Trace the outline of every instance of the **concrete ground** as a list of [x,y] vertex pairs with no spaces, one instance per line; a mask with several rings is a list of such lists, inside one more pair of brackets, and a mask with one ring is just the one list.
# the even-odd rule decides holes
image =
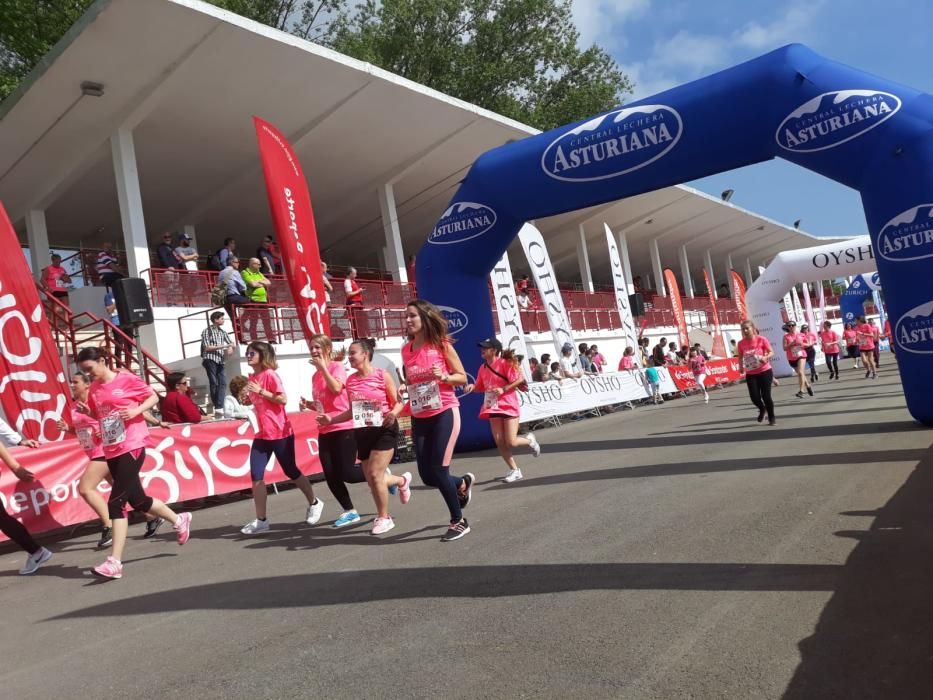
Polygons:
[[[135,525],[122,581],[99,582],[86,571],[101,560],[93,533],[51,544],[56,557],[32,579],[18,577],[21,553],[0,555],[0,687],[5,698],[189,697],[194,698],[485,698],[566,697],[574,692],[595,698],[917,698],[933,694],[933,433],[911,422],[892,361],[886,356],[879,380],[865,380],[847,365],[842,381],[816,384],[817,397],[797,400],[787,379],[776,391],[778,426],[757,425],[743,385],[714,392],[708,407],[695,397],[539,431],[544,453],[538,461],[524,455],[525,481],[502,485],[503,464],[492,452],[456,458],[454,472],[474,471],[478,482],[467,514],[474,530],[460,542],[441,544],[446,515],[439,493],[418,489],[408,507],[392,504],[398,527],[384,538],[371,537],[367,525],[345,530],[298,525],[305,507],[295,490],[270,498],[271,533],[261,537],[242,537],[238,528],[253,516],[249,500],[196,511],[191,542],[180,549],[169,532],[146,542]],[[373,513],[363,485],[351,488],[361,512]],[[322,483],[328,523],[339,510]]]

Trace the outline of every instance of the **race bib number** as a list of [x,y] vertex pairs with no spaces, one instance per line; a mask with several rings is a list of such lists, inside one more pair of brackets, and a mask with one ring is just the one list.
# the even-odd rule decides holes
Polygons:
[[84,450],[92,450],[94,447],[93,432],[91,428],[85,428],[77,429],[76,433],[79,443]]
[[440,387],[436,381],[425,382],[409,385],[409,400],[412,413],[415,414],[428,410],[440,409],[442,406],[440,394]]
[[742,358],[743,366],[746,371],[756,369],[760,367],[761,363],[758,358],[753,352],[749,352],[744,354]]
[[367,401],[352,401],[352,407],[354,428],[379,427],[383,425],[383,419],[381,409],[381,405],[375,402]]
[[102,436],[104,445],[109,446],[118,444],[124,441],[126,436],[125,425],[123,419],[117,414],[112,414],[101,419],[100,423]]
[[484,395],[484,408],[491,410],[495,410],[499,408],[499,397],[496,392],[491,390],[487,390]]

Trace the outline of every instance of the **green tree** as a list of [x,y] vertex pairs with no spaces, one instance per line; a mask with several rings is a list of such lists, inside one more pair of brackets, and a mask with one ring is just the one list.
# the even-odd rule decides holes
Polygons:
[[304,39],[326,44],[328,40],[327,35],[331,20],[345,10],[346,0],[207,0],[218,6],[240,15],[281,30],[289,32]]

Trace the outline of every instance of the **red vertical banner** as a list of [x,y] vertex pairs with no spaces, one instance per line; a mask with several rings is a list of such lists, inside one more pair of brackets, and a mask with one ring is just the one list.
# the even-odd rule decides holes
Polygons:
[[681,347],[689,345],[689,338],[682,301],[681,295],[676,277],[674,273],[669,267],[664,270],[664,280],[668,290],[675,324],[677,327],[679,339],[679,344]]
[[711,351],[712,355],[720,357],[727,357],[723,335],[717,307],[715,301],[714,291],[708,270],[704,269],[704,277],[708,292],[712,313],[713,335],[713,345]]
[[288,141],[276,128],[258,117],[253,117],[269,202],[284,269],[306,339],[317,333],[329,334],[330,329],[316,228],[307,182],[297,157]]
[[28,438],[45,442],[59,440],[63,437],[56,425],[69,400],[68,382],[32,274],[20,249],[19,241],[5,210],[0,203],[0,249],[9,251],[0,280],[0,403],[8,423]]
[[745,283],[740,274],[733,269],[730,273],[730,278],[732,293],[739,315],[742,320],[748,319],[748,311],[746,301],[746,288]]

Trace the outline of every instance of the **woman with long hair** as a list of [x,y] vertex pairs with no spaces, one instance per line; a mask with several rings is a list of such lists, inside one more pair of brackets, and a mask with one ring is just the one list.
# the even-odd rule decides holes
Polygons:
[[[312,378],[312,401],[302,400],[300,407],[317,411],[319,427],[319,456],[327,485],[344,512],[334,521],[333,526],[339,528],[360,521],[360,516],[353,503],[346,484],[366,482],[366,478],[360,465],[357,461],[357,443],[355,437],[353,420],[349,420],[350,403],[346,388],[347,373],[343,363],[334,359],[332,339],[325,334],[316,334],[310,339],[311,363],[316,370]],[[338,421],[332,419],[342,413],[348,416]]]
[[259,428],[253,441],[250,453],[250,471],[256,518],[241,528],[243,534],[252,535],[268,531],[267,510],[267,492],[264,478],[267,465],[273,455],[284,473],[291,480],[307,499],[308,505],[305,523],[315,525],[320,519],[323,509],[323,502],[316,497],[309,481],[297,466],[294,431],[286,413],[287,396],[281,379],[276,371],[278,366],[273,348],[268,342],[254,341],[247,346],[246,353],[247,363],[253,371],[246,386],[251,405],[254,407]]
[[355,339],[349,347],[349,361],[355,372],[347,378],[346,387],[351,406],[339,414],[331,415],[324,413],[318,418],[322,427],[350,419],[355,435],[356,449],[377,510],[372,530],[373,535],[385,534],[396,526],[388,510],[388,488],[397,487],[402,505],[410,502],[412,474],[406,471],[402,476],[392,475],[386,470],[397,446],[399,435],[398,417],[405,405],[400,401],[394,381],[389,373],[372,365],[374,342],[369,339]]
[[789,321],[783,327],[785,333],[783,337],[783,347],[788,361],[797,376],[799,389],[795,396],[803,399],[805,390],[812,397],[814,392],[806,376],[805,365],[807,354],[805,347],[806,337],[796,331],[796,321]]
[[830,373],[830,379],[839,380],[838,358],[840,351],[840,335],[832,329],[832,323],[826,320],[823,324],[823,329],[820,333],[820,340],[826,363]]
[[518,436],[520,405],[517,388],[526,381],[521,372],[519,361],[512,350],[503,351],[502,344],[495,338],[489,338],[479,343],[484,364],[477,370],[475,383],[466,385],[463,394],[468,394],[475,390],[484,392],[484,402],[479,414],[480,418],[489,420],[494,439],[500,455],[510,469],[504,480],[507,484],[522,479],[523,475],[513,456],[513,448],[528,447],[536,458],[540,455],[541,448],[532,432],[523,437]]
[[847,357],[853,359],[853,368],[856,369],[859,367],[859,362],[860,358],[858,346],[858,334],[855,330],[853,323],[846,323],[844,326],[843,337],[845,341],[847,352]]
[[94,573],[104,578],[120,579],[123,572],[122,557],[127,535],[126,504],[137,511],[167,520],[174,526],[179,545],[186,544],[190,535],[191,513],[176,513],[160,500],[149,497],[143,489],[139,475],[145,460],[145,450],[150,444],[149,433],[143,414],[157,404],[158,398],[152,388],[136,375],[124,370],[115,373],[107,364],[99,348],[87,347],[78,352],[77,361],[80,371],[93,378],[89,391],[87,404],[78,408],[89,413],[99,422],[103,454],[112,479],[112,487],[108,503],[108,512],[112,525],[112,552],[105,562],[94,569]]
[[456,540],[469,533],[470,527],[461,510],[470,503],[474,476],[470,472],[460,477],[451,474],[449,468],[460,427],[459,402],[454,392],[454,386],[466,385],[467,380],[465,371],[448,335],[448,323],[436,306],[424,300],[416,299],[409,302],[406,308],[405,323],[409,342],[402,347],[402,356],[412,418],[412,433],[419,474],[424,484],[439,489],[449,510],[450,518],[449,529],[441,539],[445,542]]
[[866,380],[870,375],[873,379],[877,377],[874,354],[875,346],[875,328],[873,324],[867,323],[864,316],[859,316],[855,328],[858,338],[858,344],[860,356],[864,363],[866,369],[865,376]]
[[708,372],[705,358],[696,347],[688,349],[688,365],[699,388],[703,392],[705,404],[709,402],[709,394],[705,385],[705,382]]
[[815,357],[816,359],[816,345],[818,341],[817,335],[809,329],[809,324],[801,324],[800,333],[803,338],[803,346],[806,353],[806,362],[805,367],[809,367],[809,380],[811,383],[820,380],[816,370]]
[[770,425],[776,424],[773,400],[771,396],[773,373],[770,362],[775,353],[766,337],[759,335],[756,325],[750,320],[746,319],[741,324],[742,337],[737,345],[740,361],[740,372],[745,375],[749,396],[752,402],[759,410],[757,421],[761,424],[766,414]]

